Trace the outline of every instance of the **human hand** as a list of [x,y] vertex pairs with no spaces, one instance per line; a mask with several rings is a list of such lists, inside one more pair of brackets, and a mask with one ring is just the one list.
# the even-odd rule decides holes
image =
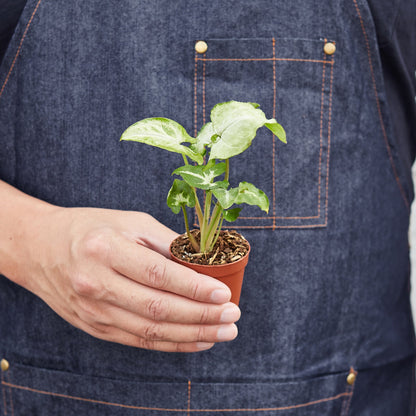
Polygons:
[[43,299],[52,309],[68,322],[95,337],[105,340],[142,348],[164,351],[193,352],[211,348],[216,342],[233,340],[237,335],[237,328],[234,323],[241,316],[238,307],[229,301],[231,294],[226,286],[213,278],[199,274],[168,259],[170,242],[178,235],[147,214],[142,213],[89,208],[63,208],[53,207],[45,210],[44,215],[39,215],[22,231],[25,251],[18,269],[21,284]]

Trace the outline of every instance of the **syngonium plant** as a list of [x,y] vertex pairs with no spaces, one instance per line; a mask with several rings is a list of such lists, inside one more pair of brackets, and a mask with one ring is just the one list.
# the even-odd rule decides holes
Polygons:
[[[182,125],[170,119],[157,117],[144,119],[128,127],[122,135],[121,140],[140,142],[183,155],[184,165],[176,169],[171,175],[179,175],[183,179],[175,179],[167,197],[167,204],[174,213],[183,212],[187,235],[196,253],[209,253],[213,248],[220,234],[223,221],[233,222],[238,218],[241,208],[231,206],[241,204],[256,205],[267,214],[269,207],[269,201],[265,193],[249,182],[240,182],[237,188],[229,188],[230,158],[243,152],[250,146],[259,128],[265,126],[274,133],[282,142],[286,143],[286,135],[282,126],[274,119],[268,119],[256,103],[230,101],[214,105],[210,115],[211,121],[204,125],[195,138],[190,136]],[[198,243],[190,231],[186,207],[195,208],[200,228],[200,242]],[[203,210],[196,189],[202,190],[204,194]],[[190,165],[188,158],[197,163]]]

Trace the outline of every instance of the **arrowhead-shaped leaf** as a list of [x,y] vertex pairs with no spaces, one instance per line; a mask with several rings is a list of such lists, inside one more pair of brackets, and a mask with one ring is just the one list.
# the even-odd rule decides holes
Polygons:
[[238,188],[233,188],[229,190],[218,188],[219,189],[214,189],[212,192],[216,198],[223,209],[227,209],[230,207],[234,204],[238,194]]
[[194,144],[197,140],[191,137],[180,124],[172,120],[165,118],[146,118],[128,127],[122,135],[120,140],[134,141],[143,143],[164,149],[173,152],[184,154],[199,164],[203,163],[203,156],[190,148],[181,144],[185,142]]
[[247,182],[241,182],[238,188],[233,188],[229,190],[223,189],[216,189],[212,191],[214,195],[223,209],[227,209],[234,204],[240,204],[257,205],[261,209],[266,212],[268,212],[269,206],[269,201],[265,193],[251,184]]
[[167,197],[167,204],[175,214],[179,213],[183,205],[193,208],[196,202],[194,193],[190,186],[185,182],[178,179],[175,179]]
[[270,130],[271,130],[275,136],[279,138],[283,143],[287,143],[285,130],[283,128],[275,119],[269,119],[265,125]]
[[216,177],[224,173],[226,169],[226,164],[224,163],[213,164],[209,162],[209,165],[203,166],[186,165],[176,169],[173,173],[181,176],[190,186],[205,190],[209,190],[214,189],[220,187],[228,187],[228,181],[223,181],[213,182]]
[[268,121],[265,116],[262,110],[256,108],[250,103],[246,103],[234,101],[216,104],[211,112],[211,119],[214,131],[219,136],[211,146],[210,159],[226,159],[239,154],[248,148],[256,135],[257,129],[261,127]]
[[251,205],[256,205],[262,210],[268,213],[269,207],[269,201],[265,193],[251,184],[247,182],[240,182],[238,189],[238,193],[234,203],[238,204],[245,203]]

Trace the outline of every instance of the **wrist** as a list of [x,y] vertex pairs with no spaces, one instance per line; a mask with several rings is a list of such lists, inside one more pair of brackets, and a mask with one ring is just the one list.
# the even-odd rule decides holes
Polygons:
[[48,218],[57,207],[23,193],[1,181],[0,186],[0,200],[5,201],[0,208],[0,228],[2,231],[0,235],[0,274],[2,274],[14,282],[26,288],[29,288],[29,280],[36,258],[36,251],[39,250],[39,236]]

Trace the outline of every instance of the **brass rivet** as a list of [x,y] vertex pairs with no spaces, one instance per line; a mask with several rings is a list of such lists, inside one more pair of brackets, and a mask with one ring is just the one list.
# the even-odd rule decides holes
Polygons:
[[6,359],[2,359],[0,363],[1,369],[2,371],[6,371],[8,370],[10,366],[8,361]]
[[330,55],[334,54],[336,50],[336,48],[335,44],[331,42],[326,42],[324,46],[324,50],[325,54]]
[[347,382],[349,385],[353,385],[356,379],[356,374],[354,372],[350,372],[347,377]]
[[206,52],[208,48],[208,46],[206,42],[202,41],[197,41],[195,45],[195,49],[197,53],[202,54]]

